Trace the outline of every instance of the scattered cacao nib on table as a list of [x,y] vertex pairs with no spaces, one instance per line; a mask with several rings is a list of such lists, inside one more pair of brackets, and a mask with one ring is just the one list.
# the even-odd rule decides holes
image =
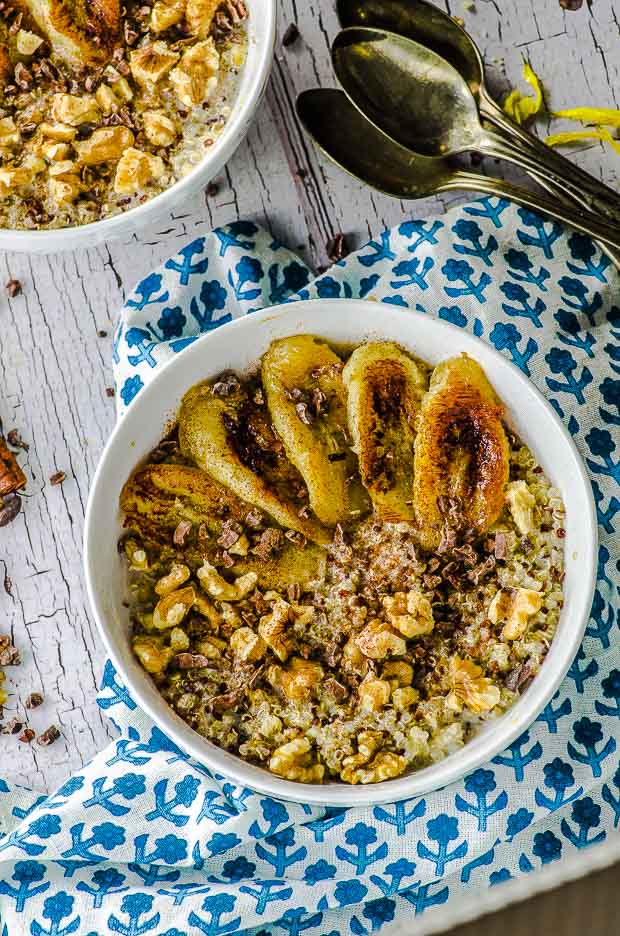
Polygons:
[[63,471],[58,471],[52,475],[49,479],[49,483],[54,486],[60,485],[65,481],[66,477],[66,473]]
[[22,293],[22,285],[20,281],[16,279],[11,279],[5,284],[5,288],[9,298],[14,298],[18,296]]
[[61,735],[60,731],[55,725],[51,725],[36,738],[38,744],[42,746],[48,746],[56,741]]
[[7,441],[12,447],[26,451],[29,451],[30,446],[22,439],[18,430],[17,429],[13,429],[8,432],[6,437]]
[[42,694],[38,692],[32,692],[27,698],[25,704],[26,709],[33,709],[38,707],[43,704],[44,699]]
[[24,730],[19,736],[18,741],[25,743],[30,743],[34,738],[36,733],[33,729],[28,727],[24,729]]
[[282,44],[284,47],[288,47],[295,43],[300,37],[300,32],[298,27],[295,23],[291,23],[287,28],[284,33],[282,37]]
[[582,8],[583,4],[583,0],[559,0],[560,7],[567,11],[576,11]]
[[347,242],[343,233],[338,233],[326,244],[326,250],[328,258],[334,263],[336,263],[345,258],[350,252]]
[[0,635],[0,666],[20,665],[21,661],[20,651],[12,643],[11,638],[7,635]]

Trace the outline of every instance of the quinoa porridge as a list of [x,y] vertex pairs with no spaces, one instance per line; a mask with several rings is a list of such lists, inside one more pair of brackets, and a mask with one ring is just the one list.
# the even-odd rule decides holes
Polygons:
[[150,199],[184,177],[201,162],[222,131],[233,108],[239,74],[246,57],[247,40],[245,0],[157,0],[145,3],[130,0],[121,7],[119,0],[0,0],[0,227],[15,229],[49,229],[83,224],[121,213]]
[[506,426],[503,407],[478,364],[465,354],[432,368],[391,342],[373,342],[342,351],[311,335],[302,335],[273,342],[250,378],[227,373],[193,387],[184,397],[175,427],[125,485],[120,499],[126,531],[119,545],[127,563],[133,651],[168,703],[192,728],[217,745],[284,778],[304,782],[373,783],[425,767],[461,748],[485,723],[508,710],[539,671],[555,632],[562,606],[564,506],[530,452]]

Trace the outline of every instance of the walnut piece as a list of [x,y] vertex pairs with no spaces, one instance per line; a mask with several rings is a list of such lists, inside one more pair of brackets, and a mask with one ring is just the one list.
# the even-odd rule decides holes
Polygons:
[[[361,767],[351,772],[351,778],[347,782],[365,784],[379,782],[399,776],[406,770],[407,762],[403,756],[390,752],[381,751],[367,767]],[[344,780],[344,774],[341,774]]]
[[185,14],[187,24],[191,33],[200,39],[206,39],[209,34],[214,16],[220,3],[220,0],[187,0],[186,12]]
[[187,565],[180,563],[174,563],[171,568],[169,573],[159,579],[155,585],[154,589],[157,594],[161,596],[165,596],[181,586],[190,578],[191,574],[190,570]]
[[40,150],[42,156],[49,162],[53,162],[64,161],[68,159],[71,153],[71,149],[68,143],[64,143],[48,140],[40,145],[39,152]]
[[16,38],[16,50],[20,55],[28,57],[34,54],[44,42],[43,38],[28,30],[23,29],[19,29]]
[[75,146],[80,162],[86,165],[98,165],[118,161],[125,150],[132,146],[134,142],[134,133],[124,126],[114,126],[95,130],[90,138],[81,143],[76,143]]
[[[165,42],[159,40],[150,45],[142,47],[131,52],[129,58],[130,70],[135,80],[144,87],[148,88],[161,80],[173,67],[179,59],[179,55],[170,49]],[[113,90],[117,90],[113,84]]]
[[265,654],[268,647],[261,636],[257,634],[248,626],[242,626],[232,633],[230,640],[230,646],[234,656],[244,662],[255,662],[261,659]]
[[165,165],[161,157],[144,152],[133,147],[129,147],[124,152],[117,165],[114,183],[114,189],[117,194],[128,195],[133,194],[153,181],[157,181],[164,175]]
[[282,662],[286,661],[292,648],[292,642],[286,634],[286,628],[291,619],[292,610],[290,605],[283,598],[278,598],[273,605],[271,613],[262,617],[259,623],[258,632],[267,645]]
[[177,134],[176,128],[174,123],[167,115],[160,111],[148,110],[143,113],[144,130],[147,138],[153,145],[166,147],[171,145],[175,141]]
[[161,598],[155,607],[153,614],[153,627],[158,630],[171,628],[179,625],[194,603],[196,595],[194,587],[191,585],[170,593]]
[[254,572],[249,572],[241,576],[233,583],[227,582],[207,560],[196,573],[202,587],[211,597],[227,602],[234,602],[244,600],[254,589],[259,576]]
[[183,20],[185,13],[186,0],[156,0],[152,8],[150,20],[150,29],[155,32],[162,32],[179,23]]
[[8,148],[18,145],[21,139],[20,132],[12,117],[5,117],[0,120],[0,148]]
[[163,638],[155,636],[144,635],[140,635],[133,638],[132,643],[132,647],[141,664],[146,671],[154,675],[164,672],[174,655],[175,651],[164,646]]
[[468,660],[463,660],[456,654],[451,661],[451,676],[452,690],[447,698],[447,704],[455,711],[461,711],[464,704],[474,713],[482,713],[490,711],[499,703],[501,695],[499,688],[492,683],[491,679],[483,676],[481,667]]
[[515,523],[519,531],[522,535],[526,535],[536,529],[535,510],[536,501],[534,496],[529,489],[525,481],[521,480],[508,483],[506,490],[506,497]]
[[313,783],[319,783],[323,780],[324,769],[323,765],[312,763],[312,748],[308,738],[298,737],[280,746],[273,752],[269,764],[270,770],[285,779],[302,782]]
[[77,166],[72,160],[60,160],[49,164],[49,182],[48,186],[51,199],[57,207],[72,204],[83,191],[83,185],[79,175]]
[[59,122],[54,124],[44,122],[39,125],[39,130],[42,136],[55,141],[69,143],[73,141],[77,133],[77,129],[64,123]]
[[351,783],[355,783],[359,782],[359,773],[358,768],[368,763],[377,751],[381,745],[382,740],[382,736],[380,732],[369,730],[364,730],[359,733],[357,740],[357,753],[344,758],[342,764],[342,769],[340,775],[345,782]]
[[367,678],[360,685],[358,689],[359,700],[361,708],[369,711],[378,711],[386,705],[390,699],[391,689],[389,682],[372,677]]
[[94,96],[89,94],[79,96],[65,93],[58,93],[53,96],[51,115],[54,120],[60,123],[75,127],[85,124],[99,124],[101,117],[101,112]]
[[372,620],[355,638],[355,642],[364,655],[372,659],[383,659],[389,655],[399,656],[406,654],[406,644],[403,638],[394,633],[385,622],[378,620]]
[[119,101],[114,91],[105,83],[100,84],[95,93],[95,99],[103,114],[107,116],[113,113],[119,109]]
[[323,677],[323,669],[319,663],[295,657],[291,660],[287,669],[282,671],[279,675],[279,683],[286,698],[292,701],[306,701],[310,699],[313,689],[317,688]]
[[502,632],[502,639],[507,640],[515,640],[521,637],[527,629],[529,619],[541,609],[543,601],[542,594],[531,589],[519,588],[508,588],[498,590],[491,602],[488,611],[489,619],[494,623],[506,622]]
[[409,662],[398,660],[393,660],[385,663],[382,668],[381,678],[389,681],[393,689],[402,687],[411,686],[413,679],[413,668]]
[[212,39],[207,39],[199,42],[185,51],[178,65],[170,74],[170,78],[179,99],[184,105],[190,108],[201,104],[210,98],[217,86],[219,66],[219,54]]
[[411,686],[395,688],[392,692],[391,700],[397,710],[404,710],[415,704],[419,699],[419,691]]
[[32,171],[24,167],[18,167],[14,168],[0,168],[0,195],[5,195],[31,183],[34,175]]
[[391,624],[407,638],[429,634],[434,629],[434,623],[432,607],[429,599],[417,590],[412,590],[407,593],[402,592],[383,598],[383,604]]

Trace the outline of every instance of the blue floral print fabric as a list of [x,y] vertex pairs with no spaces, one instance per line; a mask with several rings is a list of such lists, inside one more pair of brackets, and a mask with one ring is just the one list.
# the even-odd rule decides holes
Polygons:
[[525,874],[611,836],[620,822],[620,685],[618,527],[620,520],[620,281],[617,271],[588,238],[500,199],[483,198],[435,219],[409,220],[381,234],[318,278],[293,254],[250,221],[237,222],[194,240],[136,287],[121,314],[114,342],[114,362],[121,415],[159,366],[204,333],[259,308],[303,297],[369,298],[435,315],[482,337],[519,366],[548,397],[574,437],[589,469],[598,511],[600,542],[597,589],[584,642],[557,694],[536,720],[508,749],[461,781],[424,797],[373,808],[317,808],[275,801],[232,783],[186,756],[139,710],[109,661],[105,666],[99,703],[118,728],[118,739],[51,796],[39,796],[0,780],[0,934],[43,936],[143,936],[224,936],[241,932],[269,936],[367,936],[398,920],[423,915],[471,890],[482,889]]

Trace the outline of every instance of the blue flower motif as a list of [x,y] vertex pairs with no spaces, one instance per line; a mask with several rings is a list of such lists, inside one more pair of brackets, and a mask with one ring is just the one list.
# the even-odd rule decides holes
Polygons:
[[93,882],[100,886],[111,888],[122,886],[125,880],[125,875],[121,874],[114,868],[108,868],[95,871],[92,877]]
[[309,884],[314,885],[319,881],[331,879],[336,875],[336,867],[328,862],[324,859],[320,859],[315,863],[307,866],[304,873],[304,880]]
[[188,775],[180,782],[175,787],[175,791],[177,802],[186,807],[190,807],[194,800],[200,785],[200,781],[194,776]]
[[603,740],[603,733],[600,723],[595,723],[585,716],[574,723],[573,729],[576,742],[586,747],[593,746]]
[[557,859],[561,856],[562,848],[562,843],[554,834],[550,829],[548,831],[535,834],[534,839],[533,854],[540,858],[542,863],[545,864]]
[[490,770],[479,769],[466,778],[464,783],[465,789],[469,792],[476,794],[487,794],[496,789],[496,783],[494,773]]
[[554,317],[562,329],[573,336],[577,335],[581,330],[580,324],[576,316],[572,311],[564,309],[560,309],[555,313]]
[[54,835],[59,833],[61,828],[61,821],[58,815],[51,814],[45,814],[32,822],[29,827],[29,834],[38,836],[43,839],[47,839]]
[[224,308],[226,301],[226,291],[216,279],[211,281],[204,281],[201,288],[200,298],[207,312],[212,312],[216,310],[220,310]]
[[613,698],[620,699],[620,671],[616,669],[612,669],[606,678],[602,680],[603,695],[607,698]]
[[292,846],[295,842],[295,835],[293,827],[291,826],[267,836],[265,840],[269,845]]
[[44,879],[46,869],[44,865],[38,862],[25,860],[27,861],[19,861],[15,864],[12,876],[14,880],[24,883],[29,882],[33,883]]
[[516,270],[523,272],[528,272],[532,267],[532,263],[527,254],[523,251],[511,247],[504,256],[509,266]]
[[229,834],[215,833],[207,843],[207,847],[213,856],[214,855],[221,854],[241,843],[241,839],[235,834],[231,833]]
[[184,327],[186,324],[186,318],[181,308],[177,306],[173,308],[165,308],[157,324],[162,333],[163,338],[167,340],[176,337],[182,337]]
[[449,842],[458,839],[458,820],[454,817],[450,817],[445,814],[441,814],[427,823],[427,830],[430,839],[439,842]]
[[620,380],[615,380],[609,377],[606,377],[600,386],[600,391],[603,398],[608,405],[620,408]]
[[458,307],[455,306],[451,307],[441,307],[438,314],[440,319],[444,320],[461,327],[465,327],[467,324],[467,318]]
[[113,784],[118,793],[122,795],[125,799],[130,800],[145,792],[145,780],[143,775],[130,773],[115,779]]
[[597,427],[593,427],[584,438],[589,447],[593,455],[605,457],[609,456],[615,451],[616,445],[608,430],[602,430]]
[[414,872],[416,868],[416,864],[405,858],[401,858],[393,862],[392,862],[386,866],[385,873],[396,878],[403,878],[407,876],[411,876]]
[[172,834],[166,836],[155,840],[158,855],[165,864],[172,864],[184,860],[187,856],[187,842]]
[[239,260],[236,266],[236,270],[242,280],[256,283],[260,281],[264,274],[263,268],[261,262],[256,258],[245,255]]
[[534,817],[533,813],[525,808],[522,807],[513,814],[508,817],[507,824],[506,833],[508,837],[513,837],[528,827]]
[[127,407],[144,385],[140,375],[135,375],[127,378],[120,392],[121,399]]
[[452,230],[460,239],[467,240],[474,240],[482,236],[482,230],[476,222],[463,219],[459,219],[452,228]]
[[248,860],[245,856],[240,856],[234,859],[231,859],[225,862],[223,867],[222,876],[234,883],[241,880],[253,878],[252,877],[256,869],[256,865]]
[[445,275],[449,282],[454,282],[466,279],[472,275],[474,271],[470,264],[466,261],[461,260],[449,259],[444,265],[440,271]]
[[59,796],[65,798],[80,790],[84,786],[85,778],[81,776],[77,776],[69,779],[57,790],[55,796]]
[[355,878],[349,880],[339,881],[335,889],[334,894],[335,898],[341,907],[344,906],[357,903],[363,900],[367,892],[367,887]]
[[261,806],[265,820],[271,824],[277,825],[289,820],[289,816],[286,807],[281,803],[272,799],[261,800]]
[[556,348],[552,348],[550,352],[544,357],[549,365],[551,372],[557,374],[564,374],[571,373],[575,369],[577,365],[571,353],[567,350]]
[[345,834],[345,841],[351,845],[355,844],[361,846],[366,846],[377,841],[377,834],[375,829],[359,821],[355,826],[347,830]]
[[73,908],[74,898],[62,890],[53,896],[45,899],[42,914],[45,918],[49,919],[53,922],[59,922],[62,918],[71,914]]
[[395,913],[395,901],[388,898],[380,898],[368,902],[365,906],[362,912],[363,916],[371,922],[373,930],[378,929],[385,923],[393,920]]
[[326,276],[316,281],[315,285],[317,294],[320,298],[336,298],[340,295],[341,285],[332,276]]
[[149,912],[152,907],[154,898],[146,893],[135,893],[124,896],[121,905],[121,911],[131,917],[137,918],[142,914]]
[[492,872],[489,878],[489,883],[493,886],[501,883],[508,880],[512,879],[512,876],[510,872],[507,868],[503,868],[496,871]]
[[95,843],[99,844],[106,850],[111,850],[125,842],[125,829],[110,822],[106,822],[93,827],[92,834]]
[[596,248],[593,242],[589,236],[575,231],[568,239],[568,243],[572,258],[586,261],[592,258],[596,252]]
[[252,222],[240,220],[230,223],[228,226],[229,231],[236,236],[251,236],[258,232],[258,227]]
[[283,273],[284,283],[287,290],[295,294],[308,283],[309,277],[308,270],[297,261],[293,261],[284,268]]
[[572,819],[579,825],[585,828],[589,829],[597,827],[600,823],[601,806],[593,802],[592,797],[586,797],[575,802],[572,807]]
[[546,786],[558,790],[564,791],[568,788],[573,785],[574,781],[573,769],[571,765],[562,761],[561,759],[556,757],[553,761],[544,766],[545,782]]
[[512,301],[519,301],[528,302],[529,294],[519,283],[506,282],[500,286],[500,290],[508,300]]

